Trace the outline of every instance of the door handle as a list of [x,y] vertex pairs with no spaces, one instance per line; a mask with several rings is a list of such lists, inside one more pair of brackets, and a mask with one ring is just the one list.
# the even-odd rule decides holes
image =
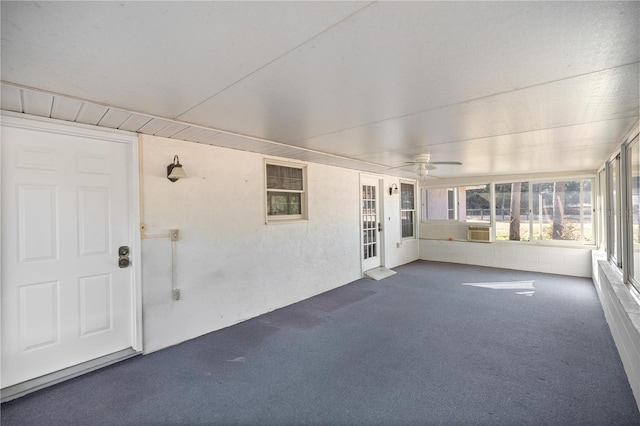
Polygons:
[[118,250],[119,259],[118,260],[118,266],[121,268],[127,268],[130,264],[130,260],[129,255],[130,251],[128,246],[121,246]]

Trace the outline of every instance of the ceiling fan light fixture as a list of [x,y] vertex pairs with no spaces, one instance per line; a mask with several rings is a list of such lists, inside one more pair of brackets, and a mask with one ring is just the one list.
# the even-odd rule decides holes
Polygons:
[[427,175],[428,177],[429,170],[424,163],[422,163],[418,165],[416,172],[416,173],[420,182],[425,182],[427,179]]

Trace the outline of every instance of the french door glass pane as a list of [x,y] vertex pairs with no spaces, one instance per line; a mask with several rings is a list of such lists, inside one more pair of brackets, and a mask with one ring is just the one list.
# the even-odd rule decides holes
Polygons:
[[368,185],[362,185],[362,216],[363,238],[363,256],[365,260],[377,256],[377,239],[376,194],[376,187]]

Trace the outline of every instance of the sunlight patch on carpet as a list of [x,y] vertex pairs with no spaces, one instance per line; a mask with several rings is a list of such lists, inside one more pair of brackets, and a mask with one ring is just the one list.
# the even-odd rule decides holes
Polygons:
[[473,283],[464,283],[461,285],[474,287],[485,288],[495,290],[520,290],[515,292],[517,294],[527,296],[532,296],[535,292],[534,281],[516,281],[512,282],[495,282]]

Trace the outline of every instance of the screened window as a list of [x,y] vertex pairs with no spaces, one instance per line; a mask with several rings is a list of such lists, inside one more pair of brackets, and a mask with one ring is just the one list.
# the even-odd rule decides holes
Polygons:
[[306,196],[305,167],[293,166],[288,166],[267,163],[266,166],[266,188],[267,214],[268,220],[302,219],[306,217]]
[[411,238],[415,237],[415,184],[402,183],[400,184],[401,192],[401,218],[402,238]]
[[608,238],[608,252],[610,260],[621,267],[620,250],[620,209],[619,170],[620,156],[608,163],[608,217],[610,218],[608,226],[609,227]]
[[595,211],[593,188],[593,182],[590,180],[584,180],[582,183],[581,209],[582,217],[582,231],[583,241],[586,243],[595,243],[594,220],[593,216]]
[[461,213],[461,217],[467,222],[471,222],[490,223],[491,203],[491,199],[490,184],[483,184],[485,185],[469,186],[460,188],[460,199],[459,208]]
[[632,253],[632,263],[629,269],[631,281],[634,286],[640,290],[640,145],[637,137],[630,145],[628,149],[629,176],[630,180],[629,190],[630,192],[631,224],[630,252]]
[[425,189],[424,194],[423,219],[428,220],[455,220],[457,216],[456,193],[456,188],[442,188],[440,189]]
[[593,244],[593,230],[592,179],[583,180],[563,180],[543,182],[519,182],[495,185],[495,207],[496,211],[495,230],[496,240],[528,241],[560,241]]
[[515,182],[515,183],[495,184],[495,240],[529,241],[531,234],[531,225],[530,221],[531,213],[529,195],[529,182]]
[[602,169],[598,174],[598,190],[597,194],[598,222],[597,232],[598,238],[598,248],[602,249],[606,248],[606,231],[607,221],[606,210],[607,212],[605,192],[606,194],[606,169]]
[[[540,240],[582,241],[587,227],[589,228],[588,236],[583,240],[592,241],[590,228],[591,222],[591,216],[590,212],[591,206],[590,199],[591,185],[589,181],[584,187],[582,181],[555,181],[533,184],[533,191],[534,201],[537,197],[536,207],[533,212],[534,230],[534,238]],[[588,198],[590,202],[586,203],[581,198]],[[588,217],[585,217],[585,207],[588,212]],[[584,194],[586,189],[589,194]]]

